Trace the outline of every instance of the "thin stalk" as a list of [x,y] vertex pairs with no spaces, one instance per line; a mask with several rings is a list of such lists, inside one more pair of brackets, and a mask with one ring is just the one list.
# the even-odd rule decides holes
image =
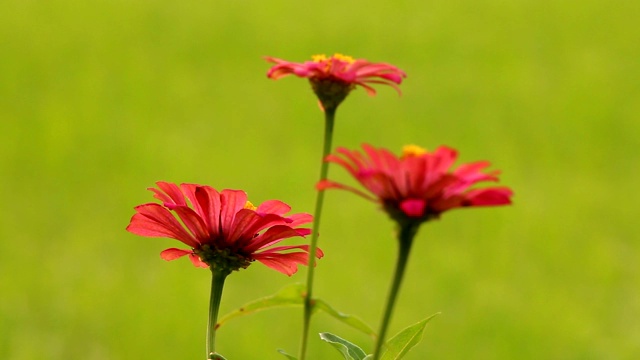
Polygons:
[[[318,239],[318,234],[324,197],[324,190],[319,190],[317,193],[313,225],[309,255],[306,292],[304,304],[303,323],[303,327],[300,352],[299,360],[304,360],[306,356],[308,337],[313,307],[312,298],[314,275],[317,245]],[[332,141],[336,107],[325,108],[325,126],[323,148],[320,171],[320,181],[325,180],[328,175],[328,163],[323,160],[330,153]]]
[[223,270],[216,270],[212,265],[211,269],[212,275],[211,291],[209,311],[209,315],[207,331],[207,336],[206,349],[207,359],[220,359],[220,356],[216,353],[215,346],[218,313],[221,301],[224,284],[226,278],[229,273]]
[[413,224],[402,224],[398,235],[399,245],[399,250],[395,270],[384,313],[380,328],[374,349],[373,356],[373,360],[378,360],[382,354],[380,353],[385,342],[386,335],[396,301],[403,278],[410,253],[413,240],[417,231],[417,225]]

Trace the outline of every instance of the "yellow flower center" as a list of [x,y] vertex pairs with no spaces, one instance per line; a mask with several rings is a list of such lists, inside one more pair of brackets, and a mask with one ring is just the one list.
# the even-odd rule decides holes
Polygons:
[[328,61],[334,60],[333,59],[342,61],[351,64],[355,62],[355,60],[353,57],[344,55],[339,53],[336,53],[329,58],[324,54],[313,55],[312,60],[317,63]]
[[401,158],[403,159],[409,157],[419,156],[424,154],[427,153],[427,150],[419,146],[411,144],[412,145],[405,145],[402,150],[402,153]]
[[334,59],[340,60],[351,64],[355,62],[355,60],[353,57],[337,53],[336,53],[331,57]]
[[248,200],[244,206],[244,209],[248,209],[254,211],[258,208],[249,201]]
[[312,56],[312,61],[317,62],[317,63],[322,62],[327,60],[327,58],[325,54],[317,54]]

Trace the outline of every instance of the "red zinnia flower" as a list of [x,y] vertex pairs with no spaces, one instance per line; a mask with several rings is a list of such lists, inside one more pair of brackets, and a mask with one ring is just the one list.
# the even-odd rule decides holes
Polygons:
[[[270,247],[286,238],[309,235],[310,229],[296,227],[312,221],[312,215],[302,213],[285,216],[291,209],[287,204],[277,200],[266,201],[257,207],[248,202],[246,192],[226,189],[219,192],[211,187],[192,184],[176,184],[164,182],[157,182],[158,188],[149,188],[163,204],[149,203],[137,206],[127,230],[132,233],[148,237],[166,237],[178,240],[189,246],[192,250],[172,248],[163,251],[160,256],[166,260],[172,260],[187,255],[194,265],[205,268],[211,266],[229,272],[247,267],[252,261],[257,260],[269,267],[287,275],[293,275],[297,270],[297,264],[308,264],[308,245]],[[319,249],[315,255],[319,258],[324,256]]]
[[294,75],[309,79],[315,92],[324,108],[335,107],[358,85],[366,89],[369,95],[375,95],[377,91],[369,84],[382,84],[391,86],[400,93],[399,85],[406,76],[403,71],[392,65],[384,63],[372,63],[364,59],[356,59],[338,53],[328,58],[324,55],[317,55],[312,57],[313,60],[300,63],[291,62],[271,57],[266,57],[266,61],[277,63],[267,73],[268,77],[276,80],[289,75]]
[[386,149],[378,149],[366,144],[362,146],[365,153],[339,148],[336,153],[326,157],[325,161],[335,163],[343,167],[367,189],[375,196],[373,196],[352,187],[324,179],[316,185],[319,190],[333,188],[348,190],[370,200],[381,203],[394,220],[403,221],[421,222],[437,217],[442,213],[453,208],[473,206],[492,206],[511,204],[512,191],[506,187],[494,187],[479,189],[470,189],[474,184],[484,181],[498,181],[499,171],[482,172],[490,163],[485,161],[463,164],[453,171],[449,171],[458,156],[456,150],[442,146],[431,153],[417,146],[405,146],[402,157],[397,157]]

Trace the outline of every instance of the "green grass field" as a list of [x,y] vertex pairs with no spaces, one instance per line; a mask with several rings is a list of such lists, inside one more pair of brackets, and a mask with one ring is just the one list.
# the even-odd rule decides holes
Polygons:
[[[420,229],[390,333],[441,311],[427,327],[423,341],[404,359],[640,359],[640,247],[637,221],[640,133],[640,2],[630,0],[538,1],[377,1],[345,3],[257,2],[5,0],[0,13],[0,211],[0,358],[10,360],[203,359],[210,273],[182,260],[166,264],[158,255],[161,250],[178,245],[174,240],[140,238],[124,231],[136,205],[153,200],[147,189],[156,181],[191,182],[246,190],[254,203],[281,198],[299,212],[313,211],[322,133],[322,115],[306,81],[298,79],[267,80],[265,55],[303,62],[313,54],[338,52],[397,65],[408,73],[401,98],[391,88],[381,88],[375,99],[355,90],[338,110],[334,145],[356,147],[365,142],[399,151],[403,144],[415,143],[431,149],[443,143],[460,149],[461,161],[490,160],[516,194],[513,207],[455,210]],[[345,192],[327,193],[320,245],[327,255],[317,267],[316,294],[344,312],[355,313],[377,329],[394,259],[393,223],[373,205]],[[219,330],[218,350],[231,360],[284,359],[275,349],[298,350],[301,310],[282,308],[235,320]],[[228,278],[222,305],[223,313],[293,282],[304,282],[306,268],[290,278],[256,264]],[[322,314],[314,318],[312,334],[326,330],[354,340],[370,351],[373,341]],[[310,360],[339,359],[340,354],[313,335]],[[333,167],[331,178],[349,181],[341,169]]]

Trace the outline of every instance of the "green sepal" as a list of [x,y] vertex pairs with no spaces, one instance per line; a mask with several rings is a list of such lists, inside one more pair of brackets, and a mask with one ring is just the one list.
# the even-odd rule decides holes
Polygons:
[[424,329],[429,321],[440,313],[436,313],[428,318],[406,328],[401,331],[392,338],[386,342],[386,350],[380,360],[395,360],[402,359],[409,351],[412,348],[421,341]]
[[[217,326],[219,327],[228,321],[234,318],[273,308],[300,306],[304,304],[306,285],[297,283],[289,285],[283,288],[273,295],[268,296],[252,301],[220,318]],[[313,299],[314,306],[313,311],[322,311],[333,317],[339,321],[356,329],[375,338],[375,332],[371,327],[355,316],[339,312],[324,301],[319,299]]]
[[297,358],[287,353],[283,350],[281,349],[276,350],[281,354],[283,355],[290,360],[298,360]]
[[366,353],[358,346],[348,341],[328,332],[324,332],[319,334],[321,339],[331,344],[335,348],[343,355],[345,360],[362,360],[367,357]]

